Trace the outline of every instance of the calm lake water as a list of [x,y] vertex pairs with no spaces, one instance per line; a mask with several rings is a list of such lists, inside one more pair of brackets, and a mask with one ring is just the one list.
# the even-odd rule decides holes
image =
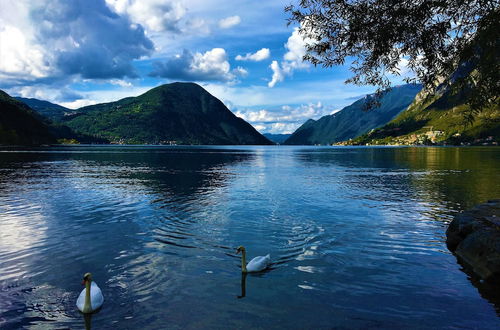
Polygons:
[[[84,328],[86,322],[96,329],[168,328],[173,329],[226,328],[477,328],[500,328],[500,292],[467,274],[445,246],[445,230],[454,215],[480,202],[500,197],[500,148],[210,147],[77,147],[5,150],[0,153],[0,328]],[[84,272],[91,272],[106,297],[100,312],[85,320],[75,307]],[[249,257],[270,253],[274,263],[268,272],[243,277],[235,250],[238,245],[245,245]]]

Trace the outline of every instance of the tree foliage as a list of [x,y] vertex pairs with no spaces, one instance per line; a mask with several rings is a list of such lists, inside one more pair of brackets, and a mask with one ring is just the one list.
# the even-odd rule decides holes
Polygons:
[[[325,67],[340,65],[352,60],[351,71],[355,74],[346,82],[357,84],[368,84],[378,86],[380,91],[389,87],[391,75],[405,75],[405,81],[419,81],[429,90],[434,92],[445,84],[461,94],[474,112],[499,100],[499,61],[500,1],[487,0],[302,0],[296,5],[291,5],[285,8],[289,15],[289,23],[299,23],[302,36],[313,41],[306,46],[307,52],[303,59],[315,65],[321,65]],[[406,75],[400,67],[404,63],[415,75]]]

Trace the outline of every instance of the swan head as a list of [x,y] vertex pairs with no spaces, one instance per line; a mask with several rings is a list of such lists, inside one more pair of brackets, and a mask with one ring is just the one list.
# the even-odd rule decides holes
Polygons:
[[242,246],[239,246],[236,251],[237,254],[241,252],[244,252],[245,250],[246,249]]
[[82,284],[85,284],[87,281],[90,282],[92,281],[92,274],[90,273],[85,273],[83,279]]

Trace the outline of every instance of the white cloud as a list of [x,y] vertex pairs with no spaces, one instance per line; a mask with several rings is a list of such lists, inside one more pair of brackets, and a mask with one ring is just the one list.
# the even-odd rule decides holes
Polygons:
[[198,72],[204,74],[214,74],[220,76],[227,76],[229,72],[230,67],[225,50],[222,48],[213,48],[212,50],[208,51],[203,54],[199,53],[195,53],[194,60],[191,64],[191,70],[194,72]]
[[306,52],[305,45],[312,42],[312,40],[307,38],[305,39],[301,36],[297,27],[296,27],[289,38],[285,46],[289,51],[284,55],[285,65],[293,69],[304,68],[310,67],[308,66],[310,65],[302,60]]
[[20,0],[2,2],[2,9],[0,12],[0,80],[5,84],[17,84],[19,80],[33,80],[47,77],[55,70],[49,65],[52,58],[49,52],[40,44],[36,42],[34,26],[30,21],[30,13],[29,2]]
[[267,48],[262,48],[256,52],[252,54],[253,53],[247,53],[247,54],[243,56],[238,54],[235,58],[235,60],[242,61],[254,61],[256,62],[264,60],[269,58],[270,56],[270,50]]
[[285,73],[281,68],[277,61],[272,61],[271,65],[269,67],[272,69],[273,73],[271,81],[268,83],[268,87],[273,87],[279,82],[280,82],[284,81],[285,77]]
[[236,110],[235,115],[249,122],[260,131],[275,133],[290,133],[294,131],[308,119],[318,119],[325,115],[329,115],[337,111],[328,106],[324,106],[321,102],[304,104],[293,107],[288,105],[286,105],[272,109],[261,109],[257,110],[247,109]]
[[293,107],[285,105],[277,109],[271,110],[262,109],[258,110],[239,110],[234,114],[250,122],[266,123],[279,122],[290,122],[305,121],[308,119],[316,119],[329,114],[333,111],[331,108],[323,106],[324,105],[320,102]]
[[187,10],[180,1],[150,0],[105,0],[107,5],[120,15],[128,15],[133,22],[143,25],[147,30],[156,32],[171,31],[179,32],[179,23],[186,14]]
[[298,28],[296,27],[285,45],[286,49],[288,50],[283,57],[283,61],[279,65],[277,61],[273,61],[270,67],[273,72],[273,75],[270,82],[268,83],[268,87],[274,87],[279,82],[284,81],[285,77],[292,75],[295,70],[302,69],[307,69],[310,65],[302,60],[304,55],[306,54],[306,45],[312,42],[312,40],[307,38],[304,39],[301,35]]
[[192,53],[185,49],[182,54],[178,54],[170,58],[163,62],[159,61],[153,63],[154,71],[149,75],[172,79],[178,79],[186,81],[221,81],[230,82],[235,80],[236,75],[243,76],[248,72],[244,69],[238,66],[235,70],[231,71],[230,65],[227,59],[226,51],[222,48],[215,48],[204,53]]
[[19,29],[10,25],[0,25],[0,78],[4,79],[20,77],[42,78],[48,76],[52,70],[45,59],[49,56],[43,48],[38,45],[33,45],[31,40]]
[[129,19],[113,14],[103,1],[95,1],[75,0],[71,1],[59,0],[31,1],[25,0],[3,2],[0,14],[0,78],[4,88],[37,83],[50,84],[70,81],[74,77],[97,79],[132,77],[138,76],[131,62],[151,53],[154,46],[140,25],[133,24]]
[[63,102],[57,103],[60,105],[70,109],[77,109],[82,107],[97,104],[101,102],[98,102],[98,101],[90,99],[80,99],[82,100],[77,100],[70,102]]
[[223,19],[219,20],[218,24],[221,29],[227,29],[237,25],[241,22],[241,18],[238,16],[231,16]]

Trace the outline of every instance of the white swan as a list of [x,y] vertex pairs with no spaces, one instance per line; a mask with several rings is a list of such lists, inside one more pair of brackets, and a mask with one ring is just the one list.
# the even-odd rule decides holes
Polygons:
[[76,304],[79,310],[83,313],[91,313],[101,307],[104,301],[104,298],[100,289],[95,282],[92,281],[92,277],[91,273],[85,273],[83,280],[83,284],[85,284],[85,289],[83,289],[78,298]]
[[242,254],[242,271],[243,273],[254,272],[258,272],[263,270],[267,268],[270,264],[270,254],[269,254],[265,256],[260,256],[253,258],[247,265],[246,262],[246,252],[245,247],[241,246],[237,248],[237,253],[241,252]]

